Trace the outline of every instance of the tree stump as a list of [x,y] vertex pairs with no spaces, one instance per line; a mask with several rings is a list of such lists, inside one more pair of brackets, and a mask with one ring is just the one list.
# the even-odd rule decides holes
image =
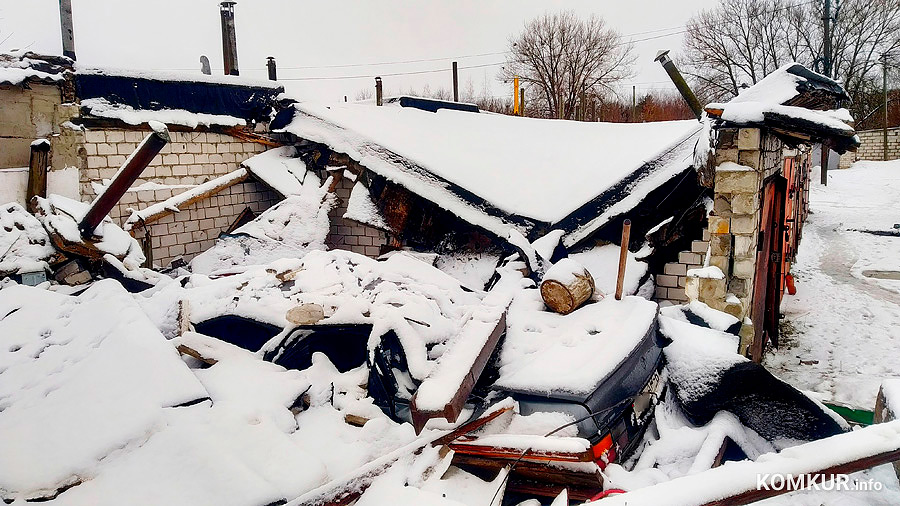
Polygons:
[[587,269],[576,261],[567,258],[559,261],[548,270],[543,279],[540,286],[541,295],[546,305],[555,312],[566,315],[570,313],[579,307],[591,297],[595,289],[594,279]]

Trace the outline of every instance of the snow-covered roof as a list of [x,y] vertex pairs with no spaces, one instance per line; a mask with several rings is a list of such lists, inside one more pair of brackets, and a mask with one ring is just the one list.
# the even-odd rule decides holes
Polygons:
[[[64,74],[67,69],[61,64],[71,64],[70,60],[60,57],[44,57],[28,52],[16,51],[8,54],[0,54],[0,85],[23,85],[29,82],[39,82],[47,84],[54,84],[65,80]],[[44,59],[46,58],[52,59],[52,62]]]
[[707,114],[730,125],[745,126],[768,126],[787,132],[797,132],[811,136],[817,141],[827,138],[832,141],[832,148],[842,153],[859,145],[859,141],[851,125],[853,118],[846,109],[837,108],[848,98],[843,88],[836,82],[825,76],[815,73],[796,63],[791,63],[776,70],[726,103],[709,103],[706,108]]
[[616,187],[640,170],[697,134],[701,125],[693,120],[633,124],[560,121],[441,109],[436,112],[428,112],[412,107],[298,103],[293,118],[283,130],[301,138],[324,144],[336,151],[344,153],[373,172],[408,189],[469,222],[502,237],[513,227],[526,234],[535,224],[560,222],[608,190],[617,188],[616,194],[607,196],[612,202],[623,199],[636,189],[632,186]]

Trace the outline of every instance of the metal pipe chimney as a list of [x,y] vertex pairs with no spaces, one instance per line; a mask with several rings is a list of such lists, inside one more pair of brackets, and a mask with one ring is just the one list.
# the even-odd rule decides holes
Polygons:
[[383,95],[382,80],[379,76],[375,78],[376,84],[376,106],[383,106]]
[[268,56],[266,65],[268,72],[268,79],[273,81],[277,81],[277,68],[275,58],[271,56]]
[[61,25],[62,45],[63,55],[73,60],[76,59],[75,51],[73,26],[71,0],[59,0],[60,20]]
[[237,3],[233,1],[223,1],[220,5],[224,68],[225,75],[239,75],[234,17],[234,5]]
[[654,60],[660,62],[674,84],[697,118],[700,119],[703,112],[703,108],[698,100],[680,73],[672,60],[668,56],[669,50],[658,51],[658,53]]

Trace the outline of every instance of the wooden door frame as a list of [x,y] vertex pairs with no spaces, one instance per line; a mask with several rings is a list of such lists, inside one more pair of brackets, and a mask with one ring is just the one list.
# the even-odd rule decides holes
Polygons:
[[784,256],[784,244],[785,202],[787,194],[787,180],[780,174],[766,180],[763,185],[763,202],[760,219],[757,257],[751,306],[751,316],[754,326],[754,336],[749,349],[752,361],[760,362],[767,342],[771,341],[777,345],[779,316],[782,287],[782,268]]

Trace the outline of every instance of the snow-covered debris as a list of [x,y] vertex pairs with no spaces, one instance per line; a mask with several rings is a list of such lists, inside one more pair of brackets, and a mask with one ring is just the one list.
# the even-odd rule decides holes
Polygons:
[[188,190],[173,196],[168,199],[152,204],[140,210],[133,211],[122,227],[126,230],[130,230],[167,212],[175,213],[180,212],[180,208],[192,203],[202,196],[225,188],[243,180],[247,178],[247,169],[240,168],[226,174],[195,186]]
[[735,365],[750,361],[736,353],[737,337],[718,330],[702,327],[664,316],[660,316],[660,331],[673,342],[663,349],[672,385],[683,403],[693,403],[707,395],[717,388],[725,373]]
[[799,441],[811,441],[843,432],[847,427],[821,405],[799,391],[775,377],[763,368],[735,352],[736,336],[710,328],[695,325],[660,315],[660,332],[671,341],[664,349],[670,383],[685,414],[696,425],[707,424],[720,410],[730,411],[740,419],[741,423],[779,447],[789,446]]
[[[436,360],[457,336],[469,316],[482,305],[481,294],[468,291],[456,280],[427,263],[403,254],[396,254],[381,262],[344,250],[312,250],[300,259],[283,259],[264,265],[245,267],[241,273],[212,279],[198,273],[183,279],[185,284],[172,283],[149,293],[142,304],[163,322],[180,299],[190,301],[192,322],[199,323],[221,315],[235,315],[284,328],[290,326],[285,316],[291,308],[304,303],[313,303],[323,307],[325,318],[318,324],[372,324],[373,328],[369,341],[370,348],[377,346],[385,332],[396,332],[404,351],[410,374],[419,382],[430,373]],[[275,336],[260,352],[274,351],[285,336]]]
[[192,272],[204,274],[251,265],[263,265],[282,258],[300,258],[309,251],[326,249],[325,241],[330,225],[328,214],[335,204],[333,194],[327,192],[330,178],[322,185],[315,174],[308,173],[298,193],[289,196],[251,221],[235,230],[232,234],[220,237],[212,248],[195,257],[191,263]]
[[59,256],[47,233],[39,221],[18,204],[13,202],[4,205],[0,210],[0,276],[45,270]]
[[303,193],[305,178],[310,177],[304,161],[297,156],[297,149],[293,146],[284,146],[272,149],[249,158],[240,164],[265,184],[285,197]]
[[[429,411],[434,412],[443,411],[452,401],[472,369],[478,357],[483,354],[491,336],[497,326],[506,323],[502,318],[506,306],[480,309],[474,312],[460,330],[459,334],[452,342],[448,343],[448,348],[437,362],[435,368],[417,389],[415,406],[420,411]],[[473,385],[476,378],[472,378]]]
[[358,181],[353,186],[347,205],[347,209],[343,217],[363,223],[382,230],[390,230],[390,227],[382,214],[372,199],[368,189],[362,182]]
[[37,217],[54,241],[59,241],[58,247],[63,250],[73,250],[77,253],[88,251],[96,253],[99,258],[104,254],[109,254],[120,260],[128,270],[138,269],[146,260],[140,245],[132,236],[114,223],[107,215],[92,233],[90,240],[83,239],[77,226],[89,209],[89,204],[80,202],[58,195],[51,195],[46,199],[37,197]]
[[707,279],[726,279],[724,274],[719,267],[715,266],[709,266],[707,267],[690,269],[686,272],[688,277],[693,277]]
[[[620,246],[612,244],[601,245],[576,253],[570,253],[569,257],[587,268],[594,280],[596,289],[605,294],[611,294],[615,292],[618,272],[618,266],[620,251]],[[627,255],[623,294],[635,294],[646,275],[649,267],[647,263],[636,259],[636,253],[629,251]]]
[[[65,67],[45,60],[39,55],[33,53],[21,51],[14,51],[9,54],[0,54],[0,85],[12,85],[16,86],[25,85],[29,82],[39,82],[47,84],[58,83],[65,80]],[[54,60],[71,66],[72,61],[62,57],[55,57]]]
[[137,110],[128,105],[112,103],[103,98],[90,98],[81,101],[81,105],[89,115],[102,118],[117,119],[131,125],[140,125],[154,120],[169,125],[179,125],[194,129],[200,126],[208,127],[213,126],[231,127],[247,125],[244,119],[223,115],[218,115],[202,113],[197,113],[180,109]]
[[[874,455],[895,451],[900,447],[900,420],[885,424],[877,424],[852,432],[838,435],[786,449],[778,453],[768,453],[753,461],[728,462],[721,466],[704,472],[668,481],[620,495],[614,495],[594,503],[605,506],[625,505],[633,506],[666,504],[672,506],[693,506],[715,502],[746,492],[760,490],[759,478],[776,476],[808,477],[822,470]],[[898,494],[885,498],[882,492],[872,493],[858,492],[867,497],[858,504],[889,504]],[[829,493],[812,491],[820,497],[814,498],[807,504],[827,504]],[[797,504],[802,496],[788,496],[786,504]]]
[[737,334],[740,329],[741,320],[727,313],[713,309],[703,302],[697,301],[692,301],[688,304],[670,306],[660,309],[660,315],[683,322],[710,328],[718,331],[733,334],[732,338],[721,336],[723,340],[731,342],[734,346],[731,351],[736,351],[738,346]]
[[720,116],[723,120],[738,124],[756,124],[764,122],[767,115],[776,115],[786,118],[805,121],[831,129],[849,136],[855,135],[855,130],[846,123],[853,120],[844,109],[829,111],[818,111],[796,106],[786,106],[764,102],[739,102],[737,103],[710,103],[707,107],[711,109],[719,109],[723,111]]
[[53,496],[57,490],[96,477],[98,462],[123,448],[141,444],[149,434],[165,424],[163,410],[207,397],[206,391],[179,359],[177,354],[123,288],[114,281],[99,281],[78,297],[66,296],[31,287],[13,286],[0,290],[0,335],[5,336],[0,355],[0,452],[8,457],[0,459],[0,492],[5,499]]
[[495,385],[500,388],[514,391],[539,393],[562,392],[573,394],[589,394],[617,368],[633,351],[654,325],[657,307],[655,303],[639,297],[629,296],[620,301],[608,297],[598,302],[586,305],[567,315],[543,311],[544,303],[538,290],[524,290],[517,295],[509,309],[507,320],[507,335],[500,354],[500,376]]

